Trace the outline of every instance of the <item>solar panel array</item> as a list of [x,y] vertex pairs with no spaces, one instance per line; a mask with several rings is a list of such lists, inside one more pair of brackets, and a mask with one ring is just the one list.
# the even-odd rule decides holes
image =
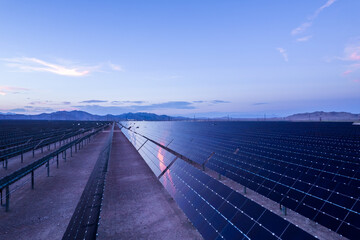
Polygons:
[[360,170],[360,127],[346,123],[300,123],[278,122],[159,122],[137,122],[135,123],[125,123],[133,130],[155,141],[160,143],[198,163],[218,172],[249,188],[350,239],[356,239],[360,234]]
[[[316,239],[314,237],[270,211],[249,199],[220,182],[194,167],[158,145],[126,128],[121,128],[125,135],[139,152],[151,169],[200,233],[206,239]],[[165,146],[166,144],[158,142]]]
[[0,120],[0,161],[8,159],[34,149],[41,148],[55,142],[69,138],[106,124],[106,122],[82,121],[34,121],[28,120],[24,121],[18,120],[14,121],[6,120]]

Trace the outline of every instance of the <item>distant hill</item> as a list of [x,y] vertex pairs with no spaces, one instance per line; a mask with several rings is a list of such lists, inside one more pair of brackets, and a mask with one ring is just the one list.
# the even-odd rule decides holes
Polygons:
[[296,121],[359,121],[360,119],[360,114],[356,114],[345,112],[331,112],[315,111],[317,112],[307,113],[300,113],[292,115],[289,116],[285,118],[285,120]]
[[141,120],[150,121],[155,121],[178,120],[184,120],[187,118],[177,117],[173,117],[165,115],[158,115],[151,113],[139,112],[141,113],[127,113],[119,115],[104,115],[106,116],[95,115],[82,111],[57,111],[59,112],[48,113],[44,113],[36,115],[14,114],[9,113],[5,114],[0,114],[0,119],[5,120],[78,120],[82,121],[89,120],[96,120],[100,121],[115,120],[119,121],[130,120],[134,120],[143,121]]

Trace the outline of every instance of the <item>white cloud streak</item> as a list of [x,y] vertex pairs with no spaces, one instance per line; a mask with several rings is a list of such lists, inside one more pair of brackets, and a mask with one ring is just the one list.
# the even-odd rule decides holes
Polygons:
[[[78,77],[85,76],[93,72],[101,71],[103,64],[94,66],[84,66],[68,65],[52,63],[37,58],[19,57],[17,58],[9,58],[1,59],[1,61],[5,62],[8,67],[16,68],[22,71],[35,72],[47,72],[63,76]],[[113,64],[109,62],[108,65],[112,70],[117,71],[122,71],[122,68],[118,65]]]
[[30,89],[18,87],[4,86],[0,86],[0,95],[4,96],[8,94],[15,93],[17,93],[21,91],[27,91]]
[[336,59],[347,62],[352,63],[347,66],[347,70],[343,72],[344,77],[345,76],[350,74],[354,72],[357,72],[360,68],[360,39],[358,38],[351,43],[346,46],[345,45],[343,57],[337,57]]
[[327,2],[318,9],[316,11],[312,17],[309,18],[314,19],[320,14],[320,12],[329,7],[337,0],[328,0]]
[[305,42],[311,39],[313,37],[310,35],[308,36],[307,36],[296,39],[297,42]]
[[6,61],[8,66],[11,67],[17,68],[24,71],[37,72],[48,72],[53,73],[58,75],[69,76],[74,76],[78,77],[80,76],[84,76],[90,73],[90,71],[88,70],[82,70],[78,67],[71,67],[63,66],[61,65],[48,62],[35,58],[19,57],[21,58],[14,58],[4,59],[4,61]]
[[284,49],[280,47],[278,48],[277,49],[283,57],[286,62],[288,62],[288,58],[287,51]]
[[297,35],[301,33],[306,32],[304,31],[308,29],[306,28],[309,28],[312,24],[312,22],[306,22],[302,24],[298,27],[292,30],[291,34],[293,35]]
[[304,32],[311,26],[313,22],[323,10],[329,7],[338,0],[328,0],[326,3],[316,10],[314,14],[310,17],[308,17],[308,21],[307,21],[303,23],[298,27],[292,30],[291,33],[294,36]]
[[117,71],[123,71],[123,68],[119,65],[114,64],[110,62],[109,61],[109,65],[112,70]]

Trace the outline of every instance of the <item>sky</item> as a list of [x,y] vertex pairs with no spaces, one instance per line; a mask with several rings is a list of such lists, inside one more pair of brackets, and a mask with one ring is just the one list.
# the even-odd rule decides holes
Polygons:
[[95,114],[119,114],[129,112],[148,112],[178,116],[220,117],[228,115],[232,117],[286,116],[294,113],[318,111],[345,111],[360,114],[360,0],[307,0],[301,1],[233,0],[177,0],[169,1],[147,0],[95,1],[0,0],[0,113],[38,114],[45,112],[80,110]]

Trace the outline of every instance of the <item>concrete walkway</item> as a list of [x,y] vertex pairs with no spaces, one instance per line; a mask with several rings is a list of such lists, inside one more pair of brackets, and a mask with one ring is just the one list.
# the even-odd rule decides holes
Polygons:
[[129,142],[116,125],[114,134],[111,153],[105,187],[104,197],[99,229],[98,228],[99,239],[199,239],[203,238],[191,224],[185,215],[168,193],[130,142]]

